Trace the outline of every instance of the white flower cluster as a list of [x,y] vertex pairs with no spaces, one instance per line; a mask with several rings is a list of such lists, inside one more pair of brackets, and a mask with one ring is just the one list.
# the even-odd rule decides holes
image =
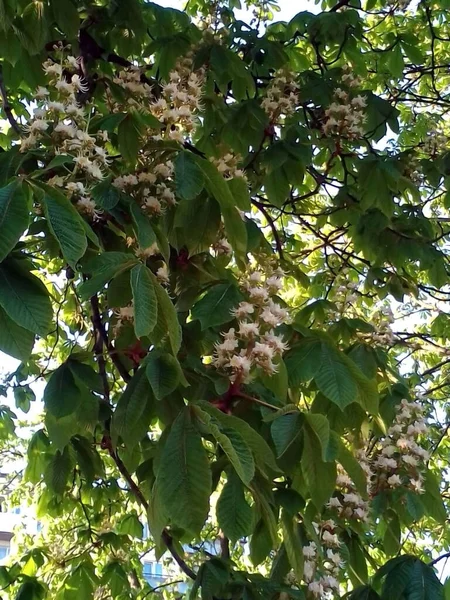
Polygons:
[[358,283],[346,280],[347,272],[345,272],[337,283],[341,283],[334,289],[334,301],[337,310],[331,315],[334,317],[342,317],[347,310],[355,303],[358,298],[356,292],[359,286]]
[[[348,91],[341,88],[337,88],[334,93],[335,99],[325,111],[326,122],[323,125],[322,130],[325,136],[336,136],[352,140],[361,138],[364,134],[364,130],[363,125],[367,119],[363,110],[367,105],[366,99],[360,95],[354,96]],[[344,72],[341,78],[343,84],[349,88],[358,87],[361,83],[359,78],[353,75],[350,66],[346,65],[342,68]]]
[[[329,500],[326,506],[331,510],[336,511],[340,518],[351,519],[366,522],[368,519],[369,509],[369,505],[358,492],[354,483],[340,464],[337,465],[338,473],[336,483],[337,491]],[[361,466],[366,473],[368,486],[372,475],[369,463],[363,451],[358,451],[358,459]]]
[[116,337],[122,327],[124,322],[134,323],[134,307],[132,303],[120,308],[114,312],[117,318],[116,322],[113,328],[113,332]]
[[63,176],[55,176],[48,180],[48,184],[65,190],[66,194],[74,200],[77,208],[82,212],[92,217],[97,217],[100,213],[89,194],[90,187],[103,179],[105,171],[108,167],[109,160],[105,145],[108,141],[108,134],[104,130],[93,134],[88,134],[88,120],[82,107],[78,105],[76,97],[78,92],[86,91],[86,84],[79,75],[73,75],[68,82],[66,73],[78,62],[73,56],[67,56],[60,64],[49,61],[44,62],[44,69],[49,81],[49,88],[40,86],[35,93],[38,105],[27,126],[28,136],[22,139],[20,151],[25,152],[42,144],[47,145],[56,155],[61,154],[71,156],[75,164],[73,172]]
[[320,539],[323,552],[319,553],[315,542],[310,542],[309,545],[303,547],[303,555],[305,559],[304,566],[303,579],[307,586],[309,592],[315,598],[327,598],[331,593],[336,593],[339,587],[338,579],[340,569],[345,565],[338,550],[341,545],[340,540],[336,532],[336,524],[331,518],[318,524],[313,524],[317,534]]
[[277,123],[281,116],[291,116],[295,111],[299,104],[299,96],[298,94],[299,86],[296,81],[296,73],[286,70],[281,70],[276,72],[273,78],[267,87],[266,92],[266,96],[260,105],[269,117],[271,124]]
[[223,237],[219,239],[212,245],[213,251],[214,249],[217,254],[218,255],[226,255],[228,256],[232,254],[232,247],[231,245],[226,238]]
[[241,159],[242,158],[229,152],[218,158],[211,157],[210,160],[213,164],[215,164],[218,170],[223,176],[226,179],[241,178],[245,178],[245,172],[237,166]]
[[443,132],[436,129],[431,129],[427,134],[426,139],[422,143],[422,149],[424,153],[432,158],[434,158],[445,149],[447,148],[449,140],[448,136],[443,133]]
[[174,169],[174,165],[169,159],[164,162],[152,164],[146,171],[117,177],[113,181],[113,185],[135,199],[144,211],[151,216],[160,216],[168,206],[172,206],[176,203],[172,177]]
[[226,371],[232,381],[241,383],[249,381],[253,370],[259,368],[269,375],[273,375],[277,370],[276,360],[288,347],[281,336],[275,334],[274,329],[288,320],[288,312],[272,299],[282,288],[282,271],[277,269],[269,277],[258,271],[251,272],[242,285],[249,300],[240,303],[232,313],[238,320],[238,329],[232,328],[222,334],[223,341],[215,344],[213,363],[216,368]]
[[371,322],[375,329],[375,332],[370,335],[370,340],[376,344],[379,344],[385,346],[391,346],[395,341],[394,333],[392,330],[392,325],[395,319],[392,310],[390,306],[383,306],[372,315]]
[[396,338],[392,329],[392,325],[395,319],[390,305],[383,305],[372,311],[370,315],[364,309],[364,305],[360,303],[356,303],[357,299],[361,301],[363,297],[358,294],[359,283],[346,280],[349,272],[343,271],[341,275],[336,281],[336,286],[333,292],[333,300],[336,306],[336,310],[330,311],[329,316],[331,320],[337,320],[344,317],[359,318],[367,320],[373,326],[374,331],[369,333],[365,332],[357,332],[358,338],[365,342],[385,346],[390,346],[394,344]]
[[154,101],[151,106],[152,114],[157,117],[164,127],[161,133],[161,138],[173,140],[182,143],[186,136],[194,130],[196,123],[196,112],[201,109],[202,86],[204,78],[203,71],[192,71],[192,53],[189,53],[176,67],[169,75],[169,82],[163,85],[161,97]]
[[429,452],[418,443],[421,436],[425,436],[428,431],[428,427],[423,416],[423,406],[417,402],[410,402],[404,399],[401,403],[400,410],[395,419],[395,423],[389,428],[386,438],[382,442],[380,452],[373,465],[377,468],[377,479],[375,485],[375,492],[383,488],[396,488],[400,486],[405,486],[417,493],[423,493],[422,483],[423,485],[422,472],[429,457]]
[[[128,99],[128,103],[132,106],[138,104],[136,97],[143,98],[147,98],[152,97],[152,88],[145,80],[143,81],[141,70],[137,67],[132,66],[119,72],[118,76],[113,79],[113,82],[129,92],[134,96]],[[116,105],[116,110],[119,110]]]

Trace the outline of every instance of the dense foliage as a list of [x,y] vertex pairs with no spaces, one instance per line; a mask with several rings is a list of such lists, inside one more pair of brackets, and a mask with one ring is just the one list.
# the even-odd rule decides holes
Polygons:
[[[34,421],[18,497],[33,502],[43,527],[38,537],[23,533],[19,552],[0,573],[3,597],[30,600],[178,598],[176,585],[153,590],[143,579],[140,558],[149,550],[176,562],[189,585],[188,597],[206,600],[350,598],[354,600],[438,600],[446,593],[434,570],[450,549],[448,518],[448,344],[450,160],[448,127],[450,43],[447,1],[324,0],[321,13],[302,11],[289,22],[277,22],[275,2],[250,1],[248,23],[236,18],[239,0],[189,0],[184,13],[142,0],[0,0],[0,89],[5,127],[0,137],[0,349],[21,363],[5,380],[1,392],[15,400],[17,411],[6,400],[0,411],[3,457],[21,455],[21,424],[35,399],[33,385],[44,380],[43,417]],[[151,537],[142,540],[142,522],[148,521]]]

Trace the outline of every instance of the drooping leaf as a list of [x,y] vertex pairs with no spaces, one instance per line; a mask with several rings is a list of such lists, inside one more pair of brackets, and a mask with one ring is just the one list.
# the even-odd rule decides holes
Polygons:
[[62,494],[64,491],[68,482],[72,467],[72,462],[68,446],[61,453],[59,449],[49,463],[45,475],[45,479],[48,486],[55,494]]
[[154,351],[150,353],[146,366],[146,374],[148,378],[154,394],[157,400],[161,400],[176,389],[180,383],[180,368],[176,359],[173,355],[166,353],[159,353]]
[[80,216],[69,200],[60,192],[49,186],[45,186],[45,192],[41,199],[41,204],[51,231],[57,240],[61,249],[63,255],[69,264],[75,265],[80,258],[84,255],[87,247],[87,242],[85,230]]
[[35,338],[34,334],[30,331],[19,326],[16,322],[12,320],[4,310],[0,307],[0,350],[5,353],[21,361],[26,361],[31,353],[34,344]]
[[43,400],[47,411],[53,415],[57,419],[70,415],[76,411],[81,400],[81,390],[77,385],[73,374],[68,363],[64,363],[53,372],[45,388]]
[[87,262],[84,266],[83,271],[91,276],[90,279],[82,283],[79,289],[80,296],[85,299],[89,298],[99,291],[112,279],[118,275],[130,269],[138,263],[138,260],[131,254],[119,252],[107,252],[95,257]]
[[192,316],[200,321],[202,329],[224,324],[232,320],[232,309],[235,308],[242,298],[242,295],[236,285],[230,282],[216,285],[209,289],[203,297],[194,306],[192,310]]
[[163,448],[157,478],[157,486],[168,515],[174,524],[193,533],[198,533],[206,520],[209,508],[209,497],[211,490],[211,473],[207,456],[200,437],[193,424],[190,412],[187,407],[179,415],[172,426]]
[[144,368],[140,368],[128,384],[124,392],[121,396],[113,415],[111,426],[111,434],[113,442],[117,442],[119,436],[123,438],[129,447],[133,447],[140,442],[140,436],[143,436],[150,422],[149,408],[152,404],[152,391],[148,380],[146,376]]
[[177,312],[166,290],[160,285],[155,276],[151,274],[154,285],[158,306],[157,319],[156,325],[153,332],[153,336],[157,345],[161,345],[167,338],[172,353],[176,356],[180,348],[182,336],[181,327],[178,320]]
[[177,156],[174,162],[175,170],[175,183],[177,194],[182,198],[189,200],[194,198],[202,191],[204,184],[204,175],[189,151],[182,151]]
[[38,278],[31,274],[19,260],[7,260],[0,265],[0,305],[11,319],[20,326],[38,335],[45,336],[49,330],[53,311],[48,293],[44,285]]
[[356,400],[357,394],[357,388],[350,371],[338,358],[335,351],[326,344],[322,344],[321,362],[320,367],[315,374],[314,378],[319,388],[326,397],[342,409]]
[[15,246],[26,229],[29,222],[29,208],[27,199],[22,187],[19,185],[18,181],[14,181],[0,189],[0,262],[4,259]]
[[219,525],[224,533],[232,542],[236,542],[243,537],[249,534],[252,528],[252,510],[245,497],[243,485],[236,473],[230,471],[227,477],[227,481],[222,491],[216,506],[216,512]]
[[149,335],[156,325],[158,310],[156,294],[154,286],[154,280],[151,276],[151,272],[145,265],[141,264],[135,266],[130,273],[131,285],[133,297],[134,317],[134,326],[136,337],[140,338]]

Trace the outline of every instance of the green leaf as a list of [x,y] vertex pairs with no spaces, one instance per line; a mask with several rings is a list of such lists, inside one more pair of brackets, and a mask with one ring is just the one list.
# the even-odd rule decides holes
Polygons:
[[174,524],[193,533],[199,533],[207,517],[209,509],[209,499],[212,484],[208,458],[200,437],[193,425],[189,408],[185,408],[178,416],[172,426],[163,448],[157,478],[157,485],[167,513]]
[[151,272],[151,278],[153,279],[158,305],[158,313],[157,322],[152,335],[156,338],[155,343],[160,346],[164,340],[168,337],[169,345],[175,357],[180,349],[182,337],[181,327],[178,320],[177,312],[166,290],[160,285],[155,276]]
[[46,288],[42,282],[25,268],[22,261],[14,260],[3,261],[0,267],[0,305],[11,319],[24,328],[43,337],[48,333],[51,324],[53,313],[49,296]]
[[117,529],[119,534],[128,535],[135,538],[142,539],[143,537],[143,526],[138,517],[134,512],[125,516],[121,521]]
[[328,420],[324,415],[308,413],[304,415],[305,429],[305,433],[310,436],[314,436],[315,440],[313,444],[315,447],[319,446],[320,448],[322,460],[327,461],[328,448],[330,441],[330,429]]
[[166,353],[162,354],[154,351],[149,354],[146,366],[146,374],[148,378],[154,394],[157,400],[160,400],[174,391],[180,383],[180,370],[179,363],[173,355]]
[[46,594],[45,588],[36,580],[33,578],[29,578],[22,583],[15,597],[15,600],[43,600]]
[[401,547],[401,528],[398,516],[394,511],[388,511],[384,516],[386,523],[386,530],[383,539],[383,546],[385,551],[388,556],[392,556],[397,554]]
[[302,543],[299,534],[297,517],[293,517],[285,511],[283,509],[281,522],[282,526],[284,544],[290,564],[298,580],[301,580],[303,576],[303,570],[304,564],[302,547]]
[[87,248],[87,242],[85,230],[80,216],[69,200],[62,194],[49,186],[45,186],[45,192],[40,201],[50,229],[58,242],[64,257],[70,265],[74,266],[77,262],[84,254]]
[[342,410],[349,404],[355,401],[357,397],[357,388],[350,371],[337,357],[337,352],[331,348],[328,344],[324,343],[322,345],[321,362],[320,367],[314,376],[317,385],[324,395]]
[[60,29],[66,34],[69,39],[74,40],[78,37],[79,24],[80,22],[77,9],[71,0],[51,0],[51,5],[54,17]]
[[116,443],[119,436],[124,440],[129,447],[133,447],[137,445],[146,431],[150,421],[149,411],[148,410],[152,403],[152,393],[149,382],[145,374],[145,370],[141,367],[132,378],[119,400],[113,415],[111,426],[111,436],[114,444]]
[[25,362],[30,356],[34,343],[35,337],[32,332],[19,326],[16,322],[12,320],[2,308],[0,308],[0,350],[12,357]]
[[215,199],[206,197],[202,194],[196,198],[182,201],[178,204],[174,222],[174,226],[178,240],[180,239],[188,249],[190,256],[208,250],[210,246],[216,242],[221,223],[220,209],[218,204]]
[[149,218],[134,201],[131,205],[131,214],[133,221],[137,239],[140,247],[143,248],[148,248],[158,241],[156,235]]
[[110,176],[94,186],[91,191],[92,198],[99,207],[106,210],[111,210],[116,206],[120,199],[121,194],[119,189],[112,185],[112,176]]
[[118,136],[119,150],[126,163],[135,164],[137,157],[140,145],[141,125],[137,119],[133,114],[129,113],[119,124],[118,129]]
[[260,519],[256,526],[250,541],[250,558],[254,566],[261,564],[273,548],[272,539],[270,533],[264,520]]
[[131,270],[130,277],[133,297],[134,315],[134,327],[137,339],[149,335],[154,328],[157,322],[157,300],[154,285],[154,281],[151,276],[151,272],[145,265],[141,264],[136,266]]
[[213,164],[206,160],[202,159],[196,157],[196,161],[203,173],[207,190],[216,199],[220,206],[224,222],[226,236],[239,259],[243,260],[245,259],[247,244],[247,233],[245,224],[236,208],[234,199],[224,179]]
[[17,181],[13,181],[8,185],[0,189],[0,262],[11,252],[28,226],[29,220],[29,208],[27,199],[22,188]]
[[81,396],[81,391],[77,385],[73,374],[68,363],[64,363],[53,372],[45,388],[43,399],[46,410],[52,414],[57,419],[71,414],[75,412],[80,402]]
[[56,494],[63,494],[66,487],[73,467],[68,446],[62,451],[64,452],[57,451],[48,464],[45,476],[45,480],[48,487]]
[[[301,461],[302,470],[312,499],[317,509],[320,509],[331,496],[335,488],[336,482],[336,468],[335,464],[324,460],[325,455],[324,450],[327,437],[327,428],[324,421],[312,420],[310,419],[304,429],[304,443]],[[319,415],[308,414],[304,417],[314,417]]]
[[397,79],[400,79],[403,73],[404,65],[404,61],[402,53],[400,44],[396,44],[396,45],[387,55],[388,59],[387,64],[389,70],[393,77]]
[[265,472],[269,469],[274,474],[280,474],[280,470],[276,463],[272,450],[262,436],[252,427],[242,419],[232,415],[227,415],[213,406],[209,403],[200,401],[199,404],[203,410],[212,416],[224,426],[233,428],[239,432],[253,452],[256,463],[261,470]]
[[426,510],[426,513],[442,525],[447,522],[447,512],[442,498],[438,480],[434,474],[429,470],[426,470],[424,477],[424,489],[425,491],[420,498]]
[[296,345],[285,355],[284,359],[288,373],[289,383],[291,387],[296,388],[303,383],[312,379],[320,367],[321,361],[322,346],[320,341],[316,339],[310,339],[306,338]]
[[233,319],[232,313],[232,309],[236,307],[243,297],[238,288],[235,284],[230,282],[213,286],[206,293],[192,308],[192,317],[200,321],[202,329],[221,325],[230,321]]
[[101,290],[112,279],[118,275],[130,269],[135,265],[138,264],[138,260],[131,254],[119,252],[106,252],[89,260],[83,266],[83,272],[91,276],[91,278],[83,283],[79,288],[79,294],[83,299],[87,299],[91,297]]
[[367,477],[359,462],[351,451],[345,445],[340,437],[333,432],[331,432],[334,440],[338,447],[338,452],[337,459],[351,478],[356,488],[363,498],[367,498]]
[[244,484],[248,485],[254,477],[255,471],[255,465],[252,453],[242,436],[235,430],[231,427],[221,428],[209,414],[195,406],[194,410],[202,425],[210,435],[212,435],[217,442],[222,448],[227,457]]
[[189,200],[195,198],[202,190],[204,186],[204,178],[201,170],[192,156],[192,153],[185,151],[178,152],[178,154],[174,162],[175,170],[175,183],[177,195],[184,199]]
[[224,486],[216,506],[216,512],[218,523],[225,536],[234,543],[251,532],[253,516],[252,510],[245,497],[243,484],[235,472],[230,471],[227,476],[227,481]]
[[277,452],[277,457],[281,457],[299,437],[302,431],[302,416],[298,411],[280,416],[272,422],[271,429],[271,433]]

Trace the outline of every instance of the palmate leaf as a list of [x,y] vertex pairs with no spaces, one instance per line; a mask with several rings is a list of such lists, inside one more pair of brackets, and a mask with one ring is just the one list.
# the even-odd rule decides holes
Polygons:
[[251,449],[255,458],[255,462],[259,469],[265,473],[272,475],[281,473],[276,461],[272,450],[263,437],[252,427],[242,419],[232,415],[227,415],[210,404],[202,401],[198,403],[203,410],[212,416],[224,426],[228,428],[232,428],[238,431]]
[[224,324],[232,320],[232,309],[236,307],[243,297],[238,288],[233,282],[216,285],[208,289],[204,296],[195,304],[192,310],[192,317],[199,320],[203,329]]
[[154,275],[150,271],[150,276],[154,284],[154,288],[156,295],[158,306],[157,321],[154,329],[152,333],[152,341],[154,337],[155,345],[162,346],[167,338],[168,344],[175,357],[180,349],[182,337],[181,327],[179,323],[176,309],[167,292],[159,283]]
[[253,523],[253,512],[245,497],[243,484],[235,472],[230,471],[227,476],[227,481],[223,489],[216,506],[216,513],[218,522],[220,527],[226,536],[234,543],[251,532]]
[[317,385],[324,395],[342,409],[356,400],[357,396],[357,388],[349,368],[340,361],[337,355],[337,351],[333,349],[327,344],[323,342],[322,347],[320,367],[314,375],[314,379]]
[[236,207],[235,201],[224,179],[215,166],[210,162],[195,156],[196,162],[203,173],[205,181],[205,186],[209,193],[216,199],[220,206],[225,226],[226,236],[239,259],[244,260],[247,247],[247,234],[245,225]]
[[248,485],[254,477],[255,471],[255,465],[253,456],[251,451],[244,439],[239,433],[231,427],[223,428],[219,427],[217,422],[207,413],[194,406],[195,413],[198,418],[208,433],[213,436],[216,441],[222,448],[236,472],[244,484]]
[[18,181],[14,181],[0,189],[0,262],[7,256],[17,243],[27,227],[29,222],[29,207],[27,198],[22,187]]
[[5,353],[21,361],[26,361],[31,353],[35,339],[35,335],[30,331],[20,326],[8,316],[6,312],[0,307],[0,350]]
[[177,194],[182,198],[188,200],[195,198],[202,190],[204,185],[204,178],[201,170],[190,152],[182,151],[177,156],[174,162],[175,170],[175,183]]
[[83,272],[92,276],[91,278],[80,285],[79,290],[80,296],[84,299],[88,299],[103,288],[109,281],[121,273],[127,271],[137,264],[138,260],[131,254],[119,252],[106,252],[89,260],[83,266]]
[[160,400],[175,390],[180,383],[180,367],[178,362],[173,355],[166,353],[161,353],[157,351],[152,351],[149,356],[146,365],[146,373],[156,399]]
[[156,484],[159,489],[160,498],[171,521],[176,525],[194,534],[200,531],[207,517],[209,508],[209,498],[211,491],[211,473],[207,456],[200,437],[194,426],[189,408],[185,408],[178,416],[172,426],[170,432],[165,441],[162,451]]
[[377,573],[375,577],[375,582],[384,578],[382,593],[382,600],[397,600],[401,598],[405,600],[443,600],[444,596],[443,590],[443,586],[439,580],[432,566],[426,564],[415,557],[408,555],[402,555],[387,562]]
[[68,363],[64,363],[53,372],[44,391],[44,404],[48,412],[57,419],[70,415],[76,411],[80,403],[82,393],[76,382],[75,378]]
[[156,325],[158,311],[156,294],[154,284],[154,280],[151,275],[151,271],[145,265],[141,264],[135,266],[130,273],[131,286],[133,298],[134,314],[134,327],[137,338],[149,335]]
[[[329,499],[335,489],[336,481],[336,467],[335,462],[326,462],[329,438],[329,426],[327,427],[325,423],[326,419],[324,416],[310,414],[305,416],[304,438],[303,450],[301,461],[302,472],[304,476],[312,499],[315,505],[319,509]],[[321,419],[316,419],[316,417],[321,417]]]
[[296,576],[300,581],[303,576],[303,571],[304,561],[302,548],[302,544],[298,529],[298,522],[297,518],[292,516],[283,510],[281,521],[282,527],[284,544],[289,561],[290,564]]
[[152,404],[153,398],[152,391],[144,369],[141,367],[128,384],[118,403],[113,415],[111,426],[111,436],[114,444],[116,444],[119,436],[126,442],[130,449],[139,443],[141,438],[144,434],[150,422],[149,408]]
[[48,293],[43,283],[28,271],[22,261],[9,259],[0,265],[0,305],[11,319],[21,327],[39,335],[44,336],[48,333],[53,315],[52,307]]
[[62,494],[66,488],[72,468],[72,460],[68,446],[61,452],[58,450],[54,456],[50,461],[46,469],[45,478],[47,485],[55,494]]
[[51,231],[57,240],[61,249],[63,255],[69,264],[74,266],[77,262],[84,254],[87,248],[87,242],[85,228],[80,215],[68,199],[60,192],[54,188],[42,185],[44,192],[40,198],[40,202],[42,207]]

